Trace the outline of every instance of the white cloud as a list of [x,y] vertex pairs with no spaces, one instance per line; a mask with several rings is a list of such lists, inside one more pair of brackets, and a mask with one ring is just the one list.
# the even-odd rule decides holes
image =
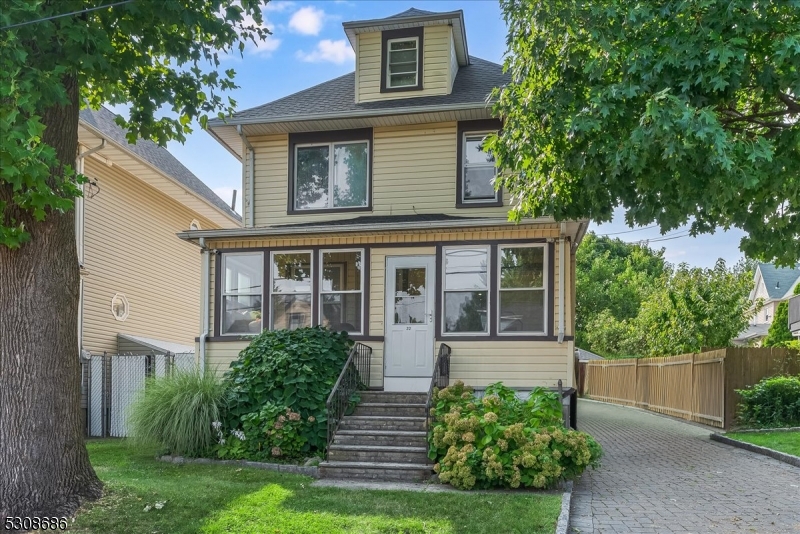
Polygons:
[[331,62],[337,64],[342,64],[349,61],[353,61],[355,57],[354,53],[348,42],[345,39],[334,41],[325,38],[318,43],[316,49],[308,53],[301,51],[297,51],[297,57],[301,60],[307,62]]
[[[231,201],[234,188],[230,187],[216,187],[218,188],[213,188],[213,192],[219,196],[224,202],[230,206]],[[237,192],[236,206],[235,211],[240,214],[242,213],[242,198],[241,191]]]
[[269,57],[274,51],[278,49],[282,42],[281,39],[269,36],[266,40],[257,42],[256,44],[250,43],[246,46],[245,53],[249,51],[254,54],[265,57]]
[[289,27],[296,32],[305,35],[318,35],[322,27],[325,16],[325,12],[310,6],[307,6],[300,9],[293,14],[289,22]]
[[[251,15],[243,15],[242,26],[256,26],[274,31],[262,41],[256,41],[255,43],[249,39],[245,41],[244,56],[250,55],[264,57],[269,57],[280,47],[282,40],[274,36],[275,25],[269,20],[262,9],[262,22],[259,26]],[[226,54],[222,54],[220,58],[222,61],[242,59],[237,45],[232,50]]]
[[263,9],[263,11],[268,12],[284,12],[294,7],[296,2],[285,0],[270,0]]

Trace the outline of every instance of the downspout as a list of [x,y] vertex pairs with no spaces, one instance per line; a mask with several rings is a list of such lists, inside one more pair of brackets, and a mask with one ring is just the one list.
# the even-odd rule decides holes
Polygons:
[[[237,131],[246,147],[246,152],[243,163],[243,177],[247,183],[248,199],[248,214],[246,226],[254,227],[254,178],[255,158],[254,149],[244,133],[241,125],[237,125]],[[247,180],[248,176],[248,165],[247,160],[249,150],[249,181]]]
[[[79,279],[79,303],[77,319],[79,358],[82,354],[83,350],[83,320],[84,286],[83,273],[85,254],[85,209],[84,198],[81,196],[75,198],[75,231],[78,263],[81,271]],[[102,137],[100,145],[88,150],[84,151],[81,144],[78,148],[79,152],[76,159],[76,171],[79,175],[84,173],[84,158],[87,156],[99,151],[105,147],[106,141]]]
[[559,248],[558,252],[559,256],[559,311],[558,338],[558,343],[563,343],[565,332],[565,263],[564,259],[565,253],[565,245],[566,223],[561,223],[561,230],[558,244]]
[[201,274],[201,308],[202,312],[201,323],[201,334],[199,340],[199,368],[201,373],[205,372],[206,352],[206,341],[209,335],[209,290],[210,256],[210,252],[206,245],[204,238],[200,238],[199,243],[201,250],[202,257]]

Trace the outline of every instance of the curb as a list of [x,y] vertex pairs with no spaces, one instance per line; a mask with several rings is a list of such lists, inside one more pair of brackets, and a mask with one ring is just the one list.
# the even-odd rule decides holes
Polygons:
[[556,534],[568,534],[570,520],[571,500],[573,489],[573,481],[567,481],[565,485],[565,491],[563,492],[561,509],[556,528]]
[[299,474],[315,478],[319,478],[319,471],[318,467],[310,466],[300,466],[288,464],[276,464],[243,460],[219,460],[204,458],[186,458],[179,456],[164,455],[156,458],[159,460],[167,463],[182,464],[227,465],[260,469],[286,473]]
[[712,433],[709,439],[752,452],[770,457],[779,461],[792,465],[796,467],[800,467],[800,457],[752,444],[740,441],[730,438],[718,433]]

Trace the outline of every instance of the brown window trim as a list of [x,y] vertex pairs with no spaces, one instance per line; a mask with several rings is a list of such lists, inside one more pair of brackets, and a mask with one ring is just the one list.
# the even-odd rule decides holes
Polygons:
[[[381,72],[380,93],[388,93],[412,91],[419,91],[423,90],[423,77],[424,27],[416,27],[391,30],[386,30],[381,33]],[[387,86],[388,61],[388,40],[393,39],[412,38],[415,36],[418,40],[417,84],[413,86],[396,87],[394,88]]]
[[[369,336],[370,268],[370,247],[366,245],[340,246],[320,245],[313,246],[261,247],[215,250],[214,300],[214,322],[212,331],[208,341],[236,341],[249,340],[258,334],[246,335],[222,334],[220,321],[221,307],[222,278],[221,259],[223,254],[250,252],[261,252],[263,256],[263,285],[264,291],[262,295],[262,331],[269,330],[272,323],[270,301],[272,293],[268,288],[267,283],[272,284],[271,275],[271,252],[283,253],[310,251],[312,255],[311,260],[316,267],[320,264],[320,250],[325,252],[341,250],[345,251],[362,250],[363,285],[362,328],[363,334],[348,334],[352,339],[358,341],[382,341],[384,336]],[[312,267],[312,326],[319,326],[319,296],[318,269]]]
[[474,208],[497,207],[503,206],[502,188],[498,191],[496,200],[463,202],[463,138],[465,133],[494,130],[499,131],[502,127],[502,122],[498,119],[484,119],[482,120],[459,121],[457,128],[457,147],[456,186],[456,208]]
[[[301,215],[329,213],[372,212],[373,183],[373,128],[363,128],[363,129],[341,130],[297,133],[289,134],[287,215]],[[297,144],[322,143],[329,143],[364,140],[368,140],[368,167],[367,186],[368,190],[367,199],[367,206],[350,208],[333,208],[298,210],[294,208],[294,192],[295,148]]]

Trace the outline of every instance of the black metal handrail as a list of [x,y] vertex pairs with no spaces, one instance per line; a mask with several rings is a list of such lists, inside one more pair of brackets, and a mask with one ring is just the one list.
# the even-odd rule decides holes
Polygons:
[[434,365],[433,374],[428,392],[426,404],[426,428],[429,438],[432,431],[432,426],[433,418],[431,412],[434,405],[433,396],[435,388],[443,389],[449,385],[451,348],[448,344],[441,343]]
[[352,348],[340,374],[326,402],[327,420],[327,436],[326,457],[336,431],[350,404],[350,399],[355,391],[368,388],[370,381],[370,364],[372,348],[361,343],[356,343]]

